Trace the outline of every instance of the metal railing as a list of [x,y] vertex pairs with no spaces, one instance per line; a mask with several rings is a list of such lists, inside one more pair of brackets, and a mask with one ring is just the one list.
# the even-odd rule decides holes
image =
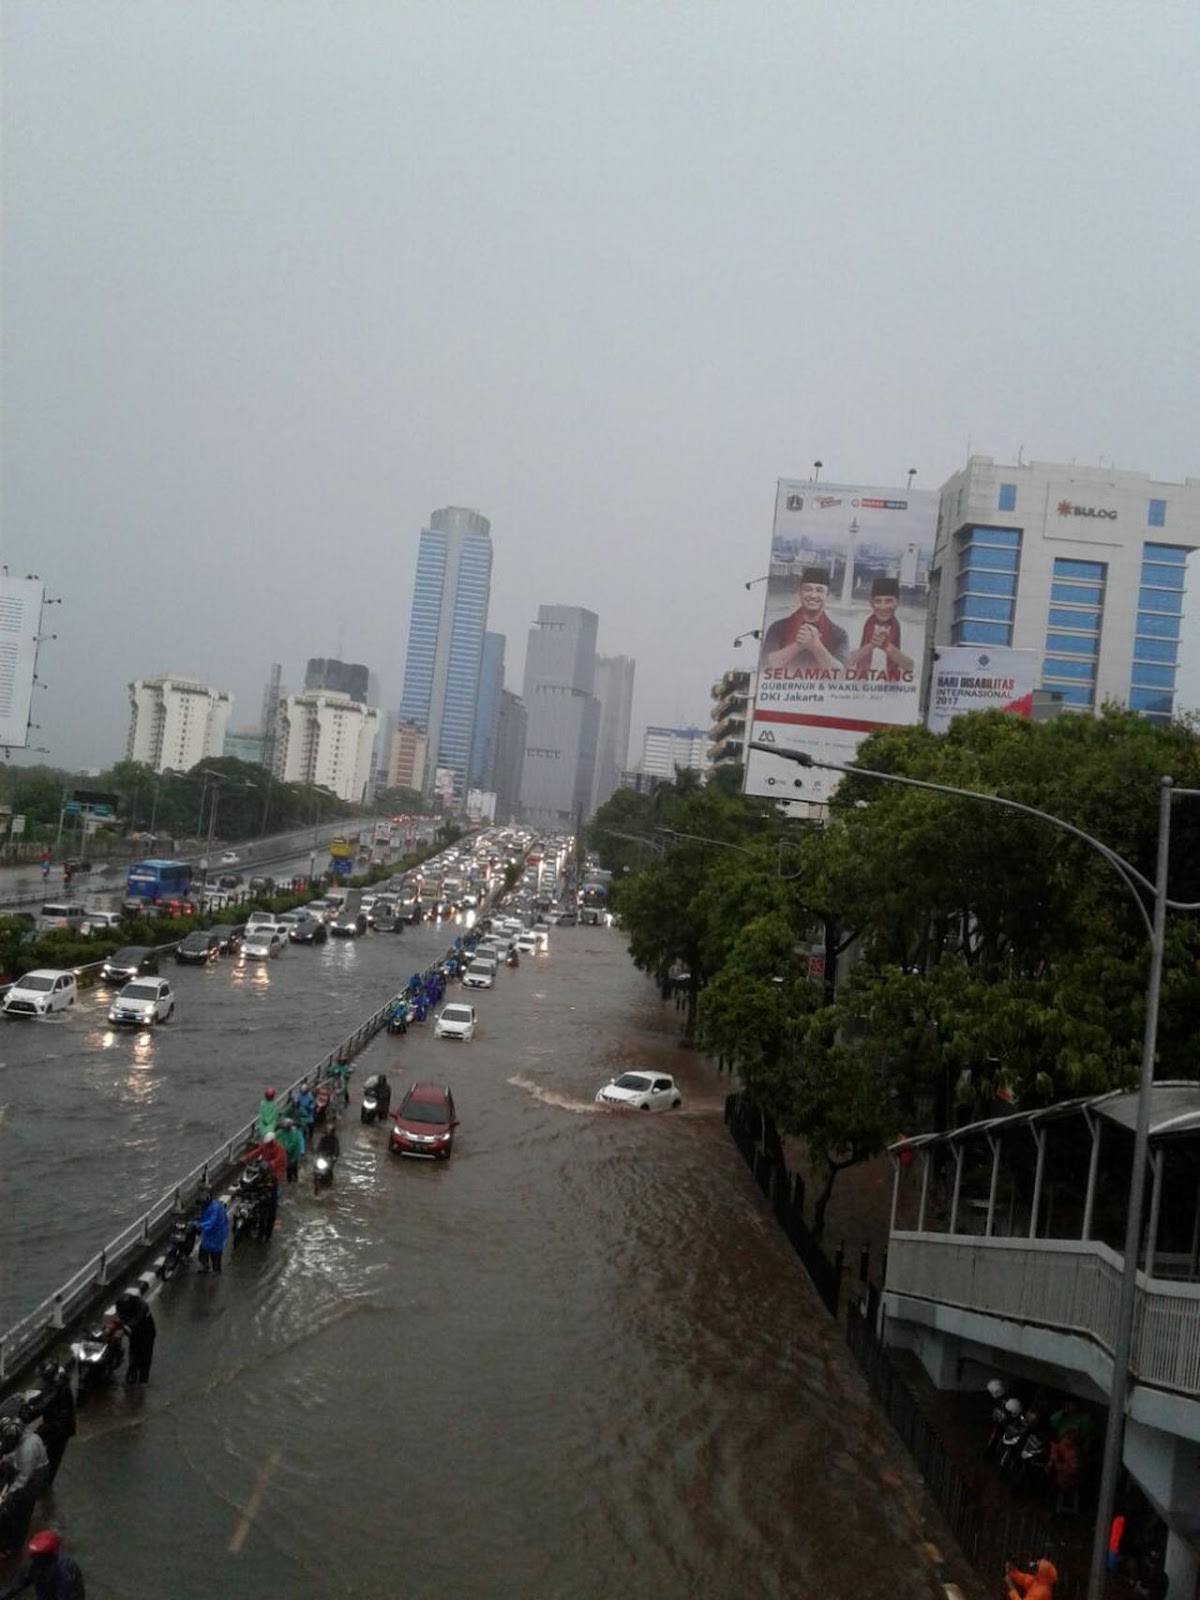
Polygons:
[[[894,1232],[889,1243],[886,1288],[888,1292],[1078,1334],[1094,1342],[1111,1357],[1114,1346],[1122,1257],[1103,1244],[1087,1241],[998,1238]],[[1139,1272],[1130,1367],[1142,1383],[1200,1397],[1200,1284],[1150,1278]]]
[[[257,1124],[251,1119],[154,1201],[139,1217],[105,1245],[70,1278],[19,1321],[0,1333],[0,1382],[5,1382],[42,1355],[66,1327],[84,1314],[104,1294],[114,1275],[127,1272],[135,1261],[143,1258],[180,1212],[191,1206],[200,1187],[219,1183],[234,1166],[253,1135]],[[360,1026],[285,1090],[286,1097],[294,1097],[304,1085],[312,1086],[328,1075],[334,1063],[351,1060],[386,1024],[395,996],[374,1011]]]

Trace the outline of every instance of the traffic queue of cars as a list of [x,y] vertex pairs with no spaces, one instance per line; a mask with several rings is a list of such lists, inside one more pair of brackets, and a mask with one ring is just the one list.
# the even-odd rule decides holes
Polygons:
[[[371,926],[382,932],[400,931],[405,924],[396,915],[403,880],[397,880],[373,894],[335,890],[301,908],[278,916],[266,911],[252,911],[244,923],[227,923],[189,933],[171,950],[178,965],[209,965],[223,956],[239,955],[244,960],[271,960],[292,944],[324,944],[330,935],[358,937]],[[175,994],[169,982],[159,976],[160,951],[144,945],[129,945],[109,956],[100,967],[99,982],[114,991],[107,1018],[113,1026],[145,1027],[170,1020],[175,1010]],[[73,970],[45,968],[28,972],[8,988],[0,1007],[5,1017],[35,1019],[67,1011],[78,1001],[78,976]],[[118,921],[118,913],[86,912],[80,906],[79,915],[98,926],[102,917]]]

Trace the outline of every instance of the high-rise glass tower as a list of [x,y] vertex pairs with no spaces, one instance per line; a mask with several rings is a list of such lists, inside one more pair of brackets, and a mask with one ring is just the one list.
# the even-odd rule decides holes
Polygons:
[[504,660],[506,640],[505,635],[489,632],[484,635],[469,778],[470,787],[488,791],[495,791],[495,760],[501,710],[501,698],[504,686]]
[[489,520],[477,512],[449,506],[434,512],[421,535],[410,620],[401,712],[402,717],[427,735],[426,793],[446,785],[439,773],[451,772],[454,798],[464,798],[469,772],[484,636],[487,624],[492,558]]

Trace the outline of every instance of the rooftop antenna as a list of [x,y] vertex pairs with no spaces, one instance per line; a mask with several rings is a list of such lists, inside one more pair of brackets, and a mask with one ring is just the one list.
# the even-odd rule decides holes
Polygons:
[[914,467],[910,467],[907,471],[907,488],[911,490],[913,478],[917,475],[917,469]]
[[1024,447],[1022,443],[1018,448],[1017,457],[1017,463],[1018,467],[1023,466],[1023,455]]
[[813,480],[815,482],[819,482],[820,472],[823,466],[823,463],[820,459],[813,462],[814,475]]

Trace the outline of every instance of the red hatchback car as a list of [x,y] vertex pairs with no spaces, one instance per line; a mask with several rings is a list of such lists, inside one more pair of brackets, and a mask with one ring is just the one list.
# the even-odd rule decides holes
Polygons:
[[452,1154],[454,1131],[458,1124],[453,1096],[448,1086],[425,1082],[414,1082],[405,1094],[398,1109],[393,1112],[393,1124],[389,1140],[389,1149],[395,1153],[433,1159],[446,1159]]

